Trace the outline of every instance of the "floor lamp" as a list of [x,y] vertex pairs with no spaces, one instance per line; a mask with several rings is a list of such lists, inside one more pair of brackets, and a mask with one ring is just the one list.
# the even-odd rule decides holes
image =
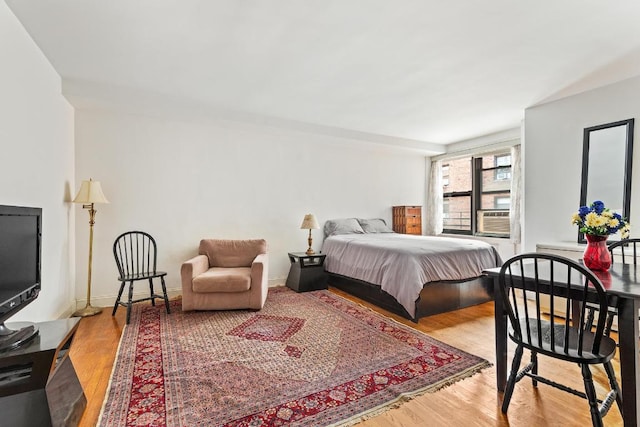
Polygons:
[[96,315],[102,311],[102,308],[91,306],[91,288],[92,266],[93,229],[95,222],[95,215],[97,211],[94,208],[94,204],[101,203],[109,203],[104,195],[99,181],[94,181],[92,179],[83,181],[77,195],[73,201],[75,203],[82,203],[83,209],[88,209],[89,215],[89,225],[90,229],[89,238],[88,277],[87,284],[87,301],[85,307],[74,312],[72,316],[84,317]]

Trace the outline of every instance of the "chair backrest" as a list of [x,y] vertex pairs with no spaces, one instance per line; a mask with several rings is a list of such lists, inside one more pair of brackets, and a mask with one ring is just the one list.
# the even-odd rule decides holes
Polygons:
[[113,251],[120,276],[122,277],[145,273],[156,273],[157,252],[157,248],[155,240],[150,234],[140,231],[130,231],[124,233],[117,237],[113,245]]
[[233,240],[212,239],[204,239],[200,241],[199,254],[206,255],[209,259],[209,263],[210,267],[224,267],[229,268],[250,266],[255,258],[260,254],[267,253],[267,242],[263,239]]
[[[571,259],[550,254],[538,253],[529,253],[515,256],[505,262],[501,269],[499,277],[499,292],[513,328],[512,339],[523,345],[536,348],[546,353],[567,354],[571,350],[581,355],[585,352],[598,353],[605,326],[605,316],[599,316],[595,332],[591,336],[586,320],[586,302],[597,305],[602,313],[607,311],[607,295],[598,277],[591,271]],[[557,316],[546,315],[541,305],[541,298],[544,294],[565,299],[551,298],[546,303],[542,297],[543,304],[549,304],[550,312]]]
[[617,259],[624,264],[632,264],[636,265],[638,257],[638,249],[640,249],[640,239],[636,238],[632,239],[625,239],[613,242],[607,246],[611,254],[612,260],[614,263]]

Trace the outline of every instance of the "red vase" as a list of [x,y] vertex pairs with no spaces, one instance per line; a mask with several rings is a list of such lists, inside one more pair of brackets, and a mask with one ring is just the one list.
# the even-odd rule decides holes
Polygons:
[[586,234],[587,244],[583,257],[584,265],[591,270],[600,271],[607,271],[611,266],[612,259],[606,243],[608,236],[590,235]]
[[593,271],[594,275],[600,280],[605,290],[606,290],[610,289],[612,282],[611,273],[608,271],[599,271],[595,270],[596,271]]

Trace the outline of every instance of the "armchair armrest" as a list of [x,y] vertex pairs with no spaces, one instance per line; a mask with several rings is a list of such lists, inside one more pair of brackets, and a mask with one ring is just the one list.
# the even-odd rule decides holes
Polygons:
[[189,283],[189,287],[193,278],[207,271],[209,267],[209,261],[207,255],[198,255],[193,258],[189,260],[184,262],[181,267],[181,276],[183,284]]
[[252,280],[257,280],[260,282],[264,281],[268,281],[268,254],[259,254],[253,261],[251,266],[251,270]]
[[258,255],[253,261],[251,267],[252,296],[251,297],[252,301],[259,307],[263,306],[267,296],[268,288],[268,253],[264,253]]

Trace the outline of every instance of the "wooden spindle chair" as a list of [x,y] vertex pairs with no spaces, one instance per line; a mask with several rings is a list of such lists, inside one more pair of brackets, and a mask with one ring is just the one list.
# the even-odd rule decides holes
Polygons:
[[[603,426],[603,419],[615,400],[622,413],[622,397],[611,362],[616,352],[616,342],[604,333],[605,317],[598,318],[593,331],[586,323],[587,317],[586,302],[594,303],[602,312],[606,312],[608,304],[607,295],[599,279],[589,270],[575,261],[555,255],[539,253],[530,253],[512,257],[503,264],[499,278],[499,294],[509,318],[510,326],[509,337],[517,345],[503,399],[502,412],[507,412],[516,383],[528,375],[536,388],[539,381],[588,400],[593,426]],[[579,364],[581,368],[585,393],[538,375],[538,354],[556,359]],[[589,366],[602,363],[607,374],[611,389],[603,400],[598,400]],[[540,295],[550,295],[551,313],[561,313],[562,317],[543,314]],[[531,362],[520,371],[520,366],[525,347],[531,354]],[[558,301],[554,297],[565,298]],[[526,276],[534,279],[525,279],[525,270]]]
[[[129,325],[132,303],[150,300],[155,307],[155,299],[163,299],[167,313],[171,313],[164,278],[168,273],[157,270],[157,246],[155,240],[150,234],[140,231],[128,231],[117,237],[113,245],[113,251],[119,274],[118,280],[122,283],[111,315],[114,316],[119,305],[127,307],[126,322]],[[133,300],[134,281],[149,281],[150,296]],[[155,294],[153,279],[160,278],[163,295]],[[127,301],[120,301],[126,282],[129,283],[128,297]]]

